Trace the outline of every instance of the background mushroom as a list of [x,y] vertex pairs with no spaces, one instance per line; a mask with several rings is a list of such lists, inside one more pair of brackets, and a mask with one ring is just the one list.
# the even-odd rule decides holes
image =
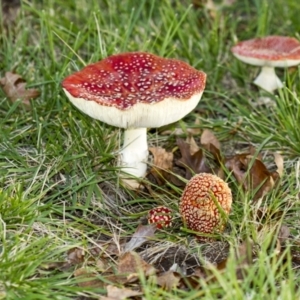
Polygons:
[[73,74],[64,79],[62,83],[64,91],[71,102],[79,109],[91,117],[102,121],[113,126],[125,128],[123,145],[120,155],[120,165],[123,171],[137,177],[145,176],[147,166],[148,150],[146,127],[158,127],[178,121],[195,108],[199,101],[205,88],[206,74],[193,68],[184,62],[178,60],[159,57],[150,53],[138,52],[130,52],[111,56],[97,63],[89,65],[80,71]]
[[217,176],[212,174],[204,173],[200,173],[191,178],[191,180],[187,183],[180,201],[179,208],[182,219],[188,228],[194,231],[205,234],[202,236],[198,236],[199,241],[205,241],[210,239],[204,235],[207,234],[211,234],[223,231],[226,223],[226,216],[230,213],[232,201],[232,196],[231,191],[226,182]]
[[279,67],[284,68],[294,66],[300,64],[300,44],[298,40],[292,37],[276,36],[269,36],[261,38],[257,38],[240,42],[231,49],[231,50],[235,57],[244,62],[249,64],[262,67],[261,71],[257,78],[253,82],[260,87],[271,93],[276,89],[281,88],[283,85],[281,81],[277,76],[275,72],[275,67]]

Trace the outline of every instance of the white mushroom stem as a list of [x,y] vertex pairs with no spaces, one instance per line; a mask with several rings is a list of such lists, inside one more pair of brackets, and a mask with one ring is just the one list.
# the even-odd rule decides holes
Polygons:
[[275,72],[275,68],[274,67],[264,66],[261,71],[257,78],[254,81],[255,84],[260,87],[271,93],[275,90],[283,87],[283,85],[279,78],[277,76]]
[[148,151],[147,136],[147,128],[139,128],[137,129],[126,129],[124,133],[124,140],[123,147],[120,153],[120,164],[123,171],[133,176],[140,178],[145,176],[147,168]]

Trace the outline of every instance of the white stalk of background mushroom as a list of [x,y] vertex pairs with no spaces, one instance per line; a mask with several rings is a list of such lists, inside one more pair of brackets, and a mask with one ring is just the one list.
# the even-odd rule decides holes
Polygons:
[[281,81],[278,77],[275,72],[275,67],[263,66],[259,74],[255,80],[254,79],[254,84],[255,84],[260,87],[271,93],[275,90],[283,87],[283,85]]
[[281,36],[267,36],[260,38],[256,38],[240,42],[231,48],[232,53],[241,61],[251,65],[258,66],[262,68],[260,73],[254,81],[256,85],[271,93],[275,90],[284,87],[281,81],[275,73],[275,67],[284,68],[298,65],[300,62],[300,43],[296,38]]

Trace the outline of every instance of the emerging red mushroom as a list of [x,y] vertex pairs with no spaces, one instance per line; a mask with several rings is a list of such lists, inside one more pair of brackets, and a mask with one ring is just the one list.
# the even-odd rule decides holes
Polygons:
[[172,226],[172,222],[173,214],[172,210],[168,208],[163,206],[159,206],[150,210],[148,214],[148,220],[149,224],[153,224],[154,223],[158,229],[161,229],[165,227],[169,227]]
[[220,233],[224,230],[226,222],[226,216],[230,213],[232,200],[232,196],[231,191],[226,182],[217,176],[212,174],[204,173],[199,173],[190,179],[183,192],[179,206],[180,213],[184,222],[188,229],[204,234],[197,237],[201,241],[211,240],[204,235],[217,233]]
[[283,85],[281,81],[277,76],[275,72],[275,67],[279,67],[284,68],[294,66],[300,64],[300,43],[296,38],[281,36],[269,36],[261,38],[257,38],[240,42],[231,49],[232,53],[240,60],[249,64],[262,67],[262,70],[254,82],[258,86],[272,93],[276,89],[281,88]]
[[64,79],[62,83],[63,89],[70,101],[79,109],[91,117],[102,121],[113,126],[124,128],[124,141],[120,156],[120,165],[126,173],[139,177],[144,177],[146,172],[148,155],[147,134],[147,127],[158,127],[178,121],[194,109],[200,100],[205,87],[206,79],[206,74],[193,68],[183,61],[163,58],[149,53],[139,52],[131,52],[110,56],[94,64],[89,65],[80,71],[73,74]]

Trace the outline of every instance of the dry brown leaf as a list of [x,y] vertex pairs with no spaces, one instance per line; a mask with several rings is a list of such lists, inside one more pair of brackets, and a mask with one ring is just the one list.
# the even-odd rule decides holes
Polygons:
[[49,270],[53,269],[57,269],[63,271],[64,271],[75,265],[79,265],[83,263],[85,259],[85,250],[84,250],[80,248],[76,247],[71,249],[67,252],[67,259],[66,261],[46,263],[43,266],[43,268]]
[[176,164],[186,169],[186,179],[190,179],[193,175],[195,172],[195,174],[203,172],[208,173],[212,173],[212,170],[206,164],[206,160],[204,155],[202,149],[201,149],[192,155],[190,153],[190,144],[187,143],[183,140],[178,138],[177,140],[177,144],[181,153],[182,158],[177,161]]
[[104,258],[100,258],[96,260],[94,264],[95,266],[96,268],[97,266],[97,271],[103,272],[107,272],[112,270],[112,267],[110,263],[107,259]]
[[123,247],[123,252],[127,252],[132,251],[137,248],[139,247],[147,241],[155,236],[156,227],[154,224],[148,225],[142,225],[140,224],[133,235],[129,242],[126,243]]
[[118,273],[119,274],[128,274],[128,280],[130,280],[137,277],[140,272],[141,272],[147,277],[156,273],[156,269],[151,265],[147,263],[135,252],[131,251],[132,252],[127,252],[120,257],[118,261],[118,267],[117,265]]
[[274,156],[274,160],[277,167],[277,171],[276,172],[278,173],[279,177],[282,177],[284,170],[284,162],[283,158],[279,153],[275,152],[273,154]]
[[14,102],[19,99],[21,100],[24,105],[30,105],[30,99],[34,99],[38,97],[40,94],[39,90],[35,89],[26,89],[26,83],[24,79],[19,75],[11,72],[6,72],[4,77],[0,79],[0,84],[4,92],[9,99],[13,102]]
[[215,148],[220,150],[221,149],[221,145],[219,141],[211,130],[205,129],[202,134],[201,137],[201,144],[204,145],[208,145],[210,144],[214,146]]
[[180,288],[183,289],[189,289],[198,290],[200,287],[201,286],[200,279],[206,279],[207,275],[203,270],[203,267],[198,267],[192,275],[186,276],[181,278],[180,283]]
[[227,6],[231,6],[237,1],[235,0],[230,0],[216,1],[216,3],[212,0],[193,0],[192,3],[195,8],[207,9],[212,19],[214,19],[218,16],[217,12],[223,8],[221,7]]
[[14,24],[16,19],[19,14],[20,8],[20,0],[2,0],[0,3],[1,3],[2,9],[2,13],[1,15],[3,24],[5,27],[9,27]]
[[58,261],[56,262],[46,262],[41,265],[41,268],[44,270],[55,270],[64,271],[68,270],[71,266],[68,262],[62,261]]
[[158,285],[164,289],[170,291],[177,287],[178,287],[181,277],[179,273],[177,272],[172,271],[168,271],[159,275],[156,280],[157,285]]
[[107,288],[107,297],[101,297],[98,299],[105,300],[122,300],[126,299],[130,297],[138,296],[144,294],[139,291],[131,290],[133,289],[123,288],[119,288],[115,286],[109,285],[105,288]]
[[288,226],[286,225],[281,225],[281,226],[278,233],[278,238],[281,244],[284,244],[288,239],[290,234],[290,230]]
[[[150,225],[144,225],[140,224],[131,238],[128,242],[120,240],[118,246],[113,239],[106,241],[97,241],[97,246],[92,247],[89,251],[92,257],[100,257],[98,256],[104,257],[119,256],[126,252],[131,251],[139,247],[150,239],[155,236],[156,226],[152,224]],[[71,255],[75,256],[75,253]],[[78,255],[81,253],[77,254]]]
[[83,249],[76,247],[71,249],[67,252],[67,258],[68,262],[70,265],[74,265],[79,264],[83,262],[85,258],[85,251]]
[[171,169],[173,165],[173,156],[174,156],[172,152],[167,152],[164,148],[160,147],[150,147],[149,150],[153,155],[154,156],[153,163],[154,166],[160,168],[158,169],[167,170],[171,170]]
[[123,274],[117,274],[109,273],[105,275],[103,274],[102,273],[101,278],[105,278],[105,280],[98,278],[98,273],[94,272],[96,271],[91,271],[86,268],[82,268],[75,270],[74,275],[74,276],[77,280],[77,284],[82,287],[98,287],[103,288],[107,286],[109,284],[126,284],[128,281],[127,276]]
[[216,137],[213,132],[207,129],[205,129],[202,134],[201,137],[201,143],[202,147],[210,152],[213,156],[216,161],[220,163],[221,161],[222,163],[221,150],[221,145],[219,141]]
[[90,288],[103,288],[105,285],[105,283],[99,279],[97,278],[97,274],[94,272],[92,272],[85,268],[80,268],[76,270],[75,269],[74,276],[77,280],[77,285],[81,287]]
[[211,18],[215,19],[217,15],[218,6],[215,4],[213,0],[206,0],[204,4],[204,7],[208,10],[211,17]]
[[247,153],[243,154],[237,154],[231,158],[226,161],[225,165],[229,171],[231,171],[237,180],[243,187],[245,191],[256,191],[252,201],[256,201],[261,198],[271,190],[274,186],[275,182],[273,177],[273,173],[269,172],[267,168],[262,161],[252,156]]
[[236,1],[237,0],[223,0],[222,3],[222,5],[228,6],[232,6]]
[[124,240],[120,240],[118,244],[115,243],[117,242],[113,239],[106,241],[101,241],[101,240],[96,242],[97,246],[91,248],[90,251],[91,255],[93,256],[97,256],[102,255],[100,256],[107,257],[116,256],[120,255],[121,251],[121,249],[120,245],[122,242],[125,243],[125,238]]
[[189,150],[191,151],[189,151],[191,155],[193,155],[200,150],[200,148],[197,144],[194,138],[192,137],[194,136],[188,136],[186,139],[186,143],[187,143],[190,145]]
[[127,276],[124,276],[124,274],[108,274],[104,276],[104,274],[101,275],[101,278],[104,277],[105,279],[106,280],[102,280],[98,277],[98,273],[97,273],[86,268],[80,268],[76,270],[75,269],[74,276],[77,280],[77,282],[78,286],[83,287],[94,287],[104,288],[108,283],[111,284],[125,284],[129,281],[128,280]]
[[154,176],[156,180],[159,185],[162,185],[168,177],[169,171],[172,169],[173,165],[173,158],[174,156],[172,152],[167,152],[164,148],[160,147],[152,147],[148,149],[153,155],[153,165],[150,171],[150,173]]

